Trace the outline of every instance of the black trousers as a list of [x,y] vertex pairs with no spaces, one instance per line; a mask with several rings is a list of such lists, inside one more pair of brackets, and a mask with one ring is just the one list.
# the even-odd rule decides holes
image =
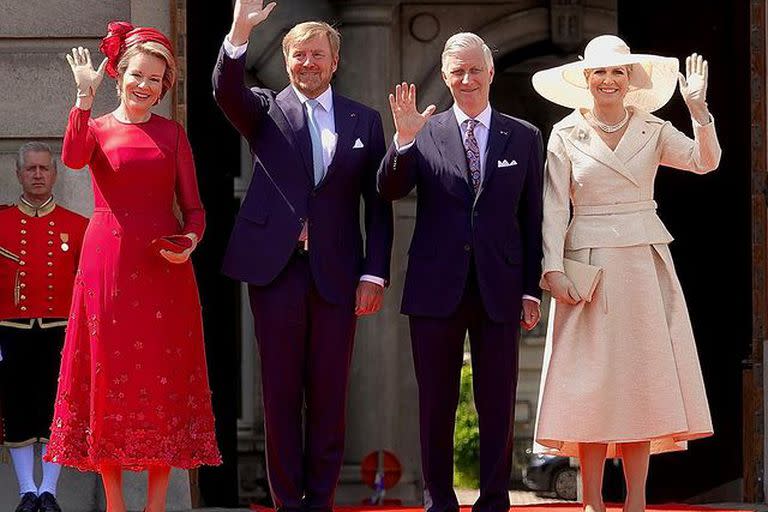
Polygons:
[[0,326],[0,349],[3,358],[0,362],[0,399],[4,428],[4,443],[10,447],[21,447],[43,440],[48,441],[60,366],[60,362],[65,330],[63,326],[42,328],[36,323],[33,328],[28,329]]
[[479,420],[480,448],[480,496],[472,508],[472,512],[507,512],[510,506],[508,488],[512,464],[514,413],[518,368],[518,341],[520,328],[519,321],[498,323],[490,318],[483,305],[473,265],[470,271],[461,303],[454,313],[444,318],[410,316],[410,327],[413,355],[419,394],[419,411],[422,470],[426,488],[425,505],[426,512],[459,512],[459,506],[453,487],[453,457],[454,427],[459,396],[465,337],[469,334],[473,375],[473,393]]

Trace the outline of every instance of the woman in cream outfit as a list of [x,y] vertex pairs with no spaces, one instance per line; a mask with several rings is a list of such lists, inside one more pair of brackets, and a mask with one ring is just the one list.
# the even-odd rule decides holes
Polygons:
[[[655,213],[654,178],[660,165],[701,174],[717,169],[721,153],[712,118],[706,106],[707,62],[695,54],[686,60],[686,77],[678,73],[678,59],[631,53],[626,44],[616,36],[598,36],[586,46],[584,60],[535,73],[532,82],[539,95],[575,110],[554,126],[547,148],[543,229],[544,249],[543,282],[553,295],[535,437],[538,452],[580,457],[585,511],[602,512],[606,509],[601,496],[602,473],[605,457],[623,457],[628,492],[624,511],[639,512],[645,509],[645,488],[650,454],[686,449],[686,441],[712,435],[712,426],[694,339],[684,297],[667,245],[674,240]],[[583,300],[564,271],[563,257],[604,268],[603,274],[590,303]],[[674,93],[678,82],[693,121],[694,140],[650,113],[664,105]]]

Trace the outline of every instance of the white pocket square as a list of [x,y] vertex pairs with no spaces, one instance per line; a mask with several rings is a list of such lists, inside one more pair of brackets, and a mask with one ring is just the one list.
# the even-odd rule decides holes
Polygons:
[[353,149],[357,149],[365,147],[364,146],[364,145],[360,138],[357,138],[353,146]]
[[510,167],[518,165],[516,161],[517,160],[513,160],[509,161],[505,159],[503,160],[499,160],[496,167],[501,168]]

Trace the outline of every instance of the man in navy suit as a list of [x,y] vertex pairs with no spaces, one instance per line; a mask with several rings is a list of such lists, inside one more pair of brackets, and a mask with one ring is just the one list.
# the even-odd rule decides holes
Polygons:
[[[261,359],[268,477],[274,502],[279,511],[330,511],[342,462],[346,393],[357,316],[379,311],[388,277],[393,233],[391,204],[376,194],[376,173],[385,149],[381,120],[378,112],[335,93],[329,84],[339,62],[339,33],[324,22],[306,22],[293,27],[283,39],[283,49],[290,85],[280,92],[244,86],[245,50],[252,29],[267,18],[276,3],[264,6],[262,0],[236,0],[232,27],[225,39],[213,76],[215,98],[227,117],[249,143],[254,159],[253,177],[235,224],[223,265],[224,273],[249,284],[249,294]],[[365,240],[360,233],[360,198],[365,204]]]
[[417,188],[417,210],[401,310],[410,317],[411,340],[419,394],[421,453],[426,512],[457,512],[459,507],[453,489],[453,436],[465,336],[469,331],[475,400],[480,426],[480,495],[473,512],[507,512],[509,505],[507,488],[511,472],[519,324],[530,330],[539,322],[542,201],[542,145],[540,131],[528,123],[497,112],[489,105],[489,89],[494,73],[492,54],[481,38],[468,32],[452,36],[446,43],[442,57],[442,76],[454,99],[453,108],[433,116],[434,104],[421,113],[417,112],[415,85],[399,84],[389,99],[397,132],[378,174],[378,190],[386,200],[398,200]]

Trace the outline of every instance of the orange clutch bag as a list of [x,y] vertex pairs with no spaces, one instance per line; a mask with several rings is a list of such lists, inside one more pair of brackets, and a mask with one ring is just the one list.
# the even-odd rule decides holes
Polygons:
[[164,236],[153,240],[152,247],[159,252],[159,251],[164,249],[176,253],[180,253],[187,249],[192,247],[193,243],[189,237],[182,235],[172,235],[168,236]]

